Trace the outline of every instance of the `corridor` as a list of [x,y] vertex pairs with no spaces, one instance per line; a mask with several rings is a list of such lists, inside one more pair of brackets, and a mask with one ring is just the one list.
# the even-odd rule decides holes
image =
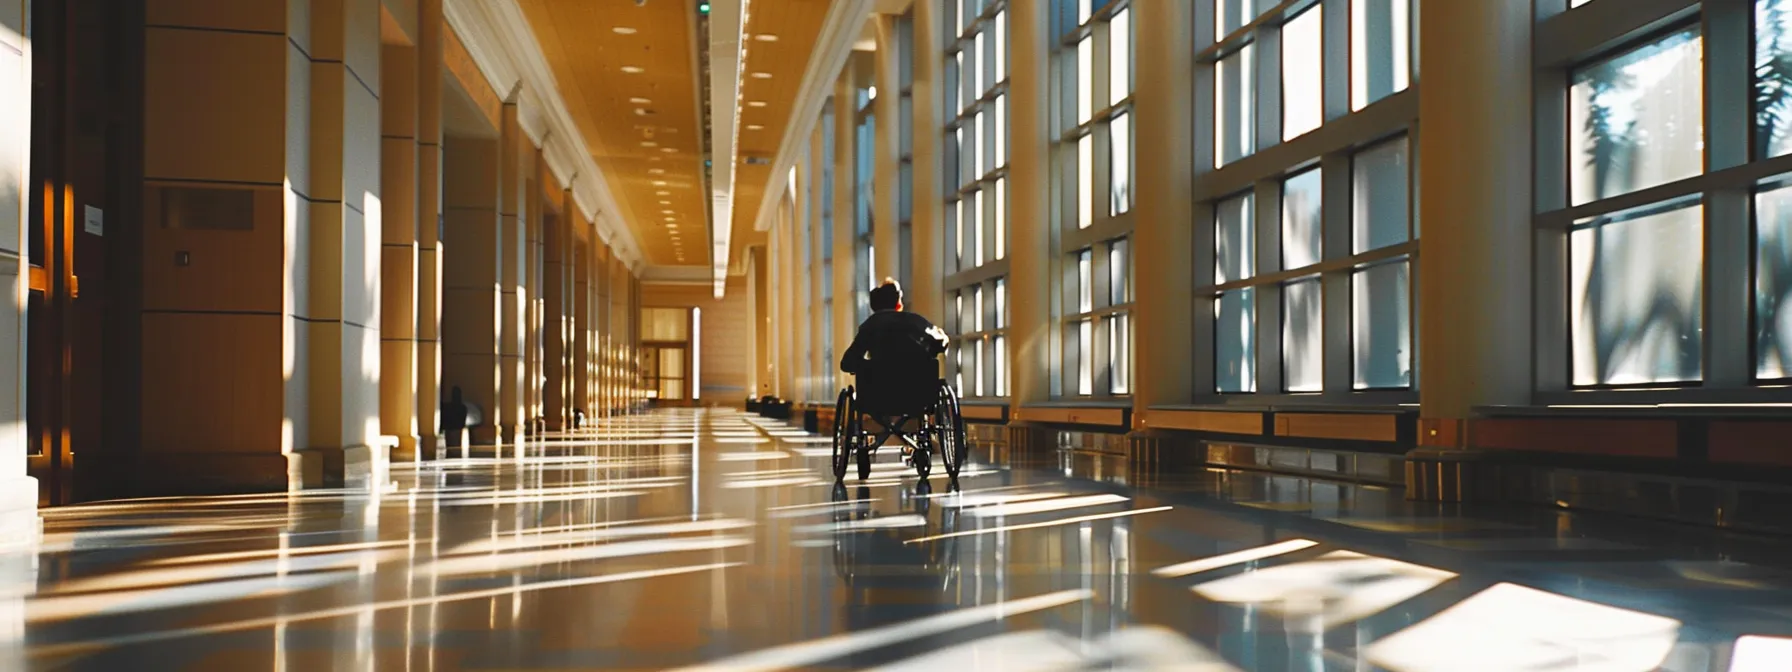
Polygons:
[[14,646],[0,668],[90,670],[352,670],[787,669],[889,667],[893,669],[1470,670],[1781,670],[1792,651],[1792,565],[1784,546],[1713,530],[1535,508],[1462,511],[1405,502],[1399,491],[1213,469],[1128,487],[1128,469],[1067,457],[991,460],[978,452],[954,489],[941,477],[920,484],[888,448],[869,479],[835,489],[826,464],[831,439],[735,410],[663,410],[528,444],[521,452],[397,464],[377,498],[346,491],[111,501],[44,511],[46,529],[33,557],[6,558]]

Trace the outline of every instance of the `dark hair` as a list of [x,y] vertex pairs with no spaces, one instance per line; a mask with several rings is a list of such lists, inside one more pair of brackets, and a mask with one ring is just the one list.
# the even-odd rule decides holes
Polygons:
[[902,291],[899,284],[893,279],[886,278],[883,283],[870,291],[870,305],[873,310],[896,310],[902,300]]

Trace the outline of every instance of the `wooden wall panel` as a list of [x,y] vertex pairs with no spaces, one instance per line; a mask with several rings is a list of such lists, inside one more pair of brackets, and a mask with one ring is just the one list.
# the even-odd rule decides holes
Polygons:
[[1475,421],[1471,426],[1470,445],[1477,448],[1557,452],[1578,454],[1672,459],[1677,456],[1677,424],[1670,420],[1494,418]]

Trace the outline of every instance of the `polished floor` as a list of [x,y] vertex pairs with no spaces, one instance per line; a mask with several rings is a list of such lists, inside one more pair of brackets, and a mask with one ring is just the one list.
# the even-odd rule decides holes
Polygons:
[[1792,540],[1729,535],[1707,530],[1531,508],[1462,510],[1405,503],[1397,491],[1216,470],[1146,478],[1106,459],[1065,454],[1026,461],[979,459],[954,488],[939,474],[923,485],[888,453],[869,479],[837,490],[826,472],[827,440],[773,421],[726,411],[666,411],[607,422],[594,430],[488,456],[395,467],[378,495],[343,492],[113,502],[44,511],[45,535],[35,552],[0,559],[0,670],[525,670],[882,668],[924,671],[1125,669],[1461,671],[1465,670],[1736,671],[1792,670]]

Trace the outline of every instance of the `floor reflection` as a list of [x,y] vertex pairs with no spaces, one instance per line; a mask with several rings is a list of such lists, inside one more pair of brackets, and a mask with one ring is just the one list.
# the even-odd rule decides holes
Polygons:
[[1157,473],[1103,455],[976,456],[956,480],[919,480],[888,450],[867,479],[836,484],[828,470],[829,441],[782,422],[725,411],[685,410],[606,420],[589,429],[461,459],[394,465],[380,489],[107,502],[46,511],[43,541],[32,552],[0,557],[0,669],[139,670],[781,669],[820,668],[1068,670],[1658,670],[1712,672],[1792,669],[1792,543],[1533,509],[1475,510],[1405,503],[1394,490],[1213,469]]

